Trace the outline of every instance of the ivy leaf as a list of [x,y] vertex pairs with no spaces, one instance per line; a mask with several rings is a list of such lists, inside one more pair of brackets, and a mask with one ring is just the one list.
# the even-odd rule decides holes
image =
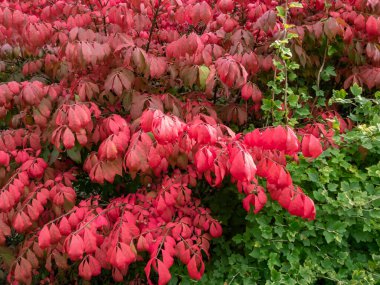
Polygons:
[[271,109],[272,105],[272,101],[269,99],[263,99],[263,103],[261,107],[262,110],[265,111],[269,111]]
[[308,108],[302,107],[304,108],[300,108],[296,110],[296,113],[301,116],[306,116],[310,114],[310,112]]
[[336,75],[335,69],[334,66],[328,66],[322,71],[321,76],[322,80],[326,81],[330,80],[331,77],[335,77]]
[[333,92],[334,98],[344,99],[347,95],[347,92],[343,89],[339,90],[334,90]]
[[293,2],[289,4],[289,8],[303,8],[303,7],[302,3],[297,2]]
[[328,56],[330,56],[334,55],[337,51],[337,50],[334,46],[330,45],[328,48],[328,53],[327,51]]
[[323,234],[325,238],[327,243],[331,243],[334,239],[334,235],[331,233],[327,231],[324,231]]
[[356,97],[361,95],[363,90],[362,87],[361,87],[356,83],[354,83],[354,85],[350,87],[350,90],[352,94]]
[[288,102],[291,107],[296,107],[299,99],[299,96],[292,94],[293,95],[289,95],[288,98]]
[[284,7],[280,6],[278,6],[276,7],[278,14],[278,16],[282,18],[285,18],[285,11]]

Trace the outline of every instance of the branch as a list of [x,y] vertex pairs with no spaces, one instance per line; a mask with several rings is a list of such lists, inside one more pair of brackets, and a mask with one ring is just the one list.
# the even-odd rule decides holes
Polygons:
[[[327,41],[325,50],[322,64],[318,72],[317,79],[317,84],[316,82],[317,87],[317,91],[321,90],[320,89],[320,84],[321,74],[324,68],[326,61],[327,53],[329,45],[329,41]],[[311,114],[313,114],[314,109],[318,99],[317,93],[313,101],[311,110]]]
[[324,54],[323,61],[318,73],[317,78],[317,87],[319,91],[320,84],[321,74],[323,70],[326,60],[328,47],[329,47],[329,43],[327,40],[325,52]]
[[155,27],[157,24],[157,20],[162,0],[158,0],[158,6],[155,12],[153,19],[152,24],[149,35],[147,46],[145,51],[148,53],[150,46],[150,42],[151,44],[152,37]]
[[[284,65],[285,81],[284,99],[284,103],[285,119],[286,125],[288,125],[288,112],[289,114],[287,103],[288,105],[288,71],[287,64],[286,60],[283,61]],[[288,12],[288,0],[286,0],[285,3],[285,9],[284,28],[284,39],[287,38]]]

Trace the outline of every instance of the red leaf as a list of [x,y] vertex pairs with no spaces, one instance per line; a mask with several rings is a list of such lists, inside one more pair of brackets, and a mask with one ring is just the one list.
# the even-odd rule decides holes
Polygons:
[[90,280],[92,276],[92,271],[90,266],[87,260],[85,258],[79,265],[78,272],[79,270],[79,275],[85,280]]
[[68,221],[66,217],[63,217],[60,222],[59,225],[59,229],[61,234],[63,235],[67,235],[71,233],[71,226]]
[[97,259],[90,255],[88,259],[89,264],[91,269],[92,276],[97,276],[101,274],[101,267],[100,263]]
[[215,66],[219,77],[222,82],[231,88],[242,88],[247,81],[248,74],[245,68],[241,64],[237,62],[231,57],[227,57],[225,58],[220,58],[215,62]]
[[264,207],[267,202],[267,197],[264,190],[261,186],[258,186],[256,190],[257,192],[257,194],[255,198],[255,205],[254,203],[255,208],[254,213],[256,214]]
[[226,14],[233,11],[234,5],[234,1],[232,0],[219,0],[217,4],[217,6],[220,10],[221,12]]
[[297,153],[299,150],[299,142],[297,137],[293,130],[288,127],[286,128],[287,132],[286,140],[285,153],[291,155]]
[[313,200],[312,200],[307,196],[305,194],[304,199],[304,209],[303,218],[309,219],[310,220],[314,220],[316,215],[316,211]]
[[245,100],[250,100],[248,99],[252,98],[253,92],[253,83],[249,82],[248,82],[242,87],[241,92],[242,98]]
[[191,253],[190,249],[186,248],[187,246],[185,242],[183,240],[176,245],[176,256],[180,259],[182,263],[186,264],[190,261],[191,257]]
[[310,157],[315,158],[319,156],[323,151],[320,141],[313,135],[312,134],[308,134],[304,136],[302,142],[302,152],[305,157]]
[[145,237],[141,235],[140,236],[137,243],[137,247],[138,251],[148,251],[149,249],[149,245]]
[[109,257],[109,262],[114,266],[120,270],[121,270],[125,269],[128,265],[134,261],[136,257],[129,246],[124,243],[120,242],[117,246],[110,250]]
[[77,234],[73,234],[70,239],[67,245],[67,252],[71,260],[72,259],[74,261],[81,259],[83,256],[84,250],[84,246],[83,239]]
[[199,280],[200,280],[204,272],[204,268],[205,268],[203,261],[196,255],[193,255],[193,256],[187,265],[187,267],[189,275],[192,279]]
[[256,172],[256,166],[251,155],[245,151],[234,148],[230,154],[230,165],[231,163],[230,171],[231,175],[236,179],[240,181],[247,182],[249,182],[253,180]]
[[219,223],[215,221],[213,221],[210,226],[210,233],[213,238],[217,238],[221,236],[222,236],[222,228],[220,224],[221,223]]
[[75,139],[74,135],[70,129],[68,128],[66,128],[63,134],[63,144],[66,149],[70,149],[74,147],[75,143]]
[[108,138],[104,141],[103,141],[99,147],[98,151],[99,157],[102,160],[113,160],[117,158],[118,152],[116,145],[112,140]]
[[208,148],[204,147],[202,147],[196,152],[194,158],[194,162],[199,172],[202,173],[212,168],[214,162],[215,156],[215,154],[211,152]]
[[83,279],[88,280],[89,280],[94,276],[100,275],[101,271],[101,266],[98,260],[92,256],[90,255],[86,257],[88,258],[87,259],[85,258],[80,264],[78,270],[79,268],[79,274]]
[[174,260],[170,253],[166,250],[162,250],[161,253],[162,253],[163,261],[164,265],[168,268],[169,268],[173,265],[174,261]]
[[257,193],[248,194],[243,200],[243,207],[248,213],[250,209],[250,205],[254,205],[254,213],[257,214],[265,205],[267,201],[267,198],[264,189],[260,186],[258,186],[251,184],[247,187],[247,192],[255,192]]
[[302,197],[305,194],[298,193],[296,192],[293,197],[293,198],[290,199],[290,204],[289,202],[288,210],[290,214],[302,217],[304,213],[304,203]]
[[164,144],[171,143],[178,139],[179,135],[182,133],[183,125],[176,117],[163,114],[160,110],[156,110],[153,117],[152,124],[152,132],[156,139],[159,143]]
[[44,249],[50,246],[51,244],[51,239],[50,232],[47,225],[45,225],[40,232],[38,238],[38,244],[41,249]]
[[375,37],[378,36],[379,33],[377,20],[372,15],[367,19],[366,26],[366,30],[367,34],[371,37]]
[[84,251],[89,254],[95,252],[97,248],[96,237],[90,230],[86,228],[84,231],[84,239],[83,237],[84,245]]
[[32,223],[29,217],[23,212],[17,214],[16,215],[13,221],[13,226],[16,231],[20,233],[25,232],[23,231],[32,225]]
[[286,187],[279,191],[279,195],[278,198],[277,197],[279,203],[283,208],[288,209],[289,206],[293,197],[293,193],[294,193],[292,189],[291,190],[292,185],[291,187]]
[[5,152],[4,151],[0,151],[0,165],[7,166],[9,165],[10,159],[9,155]]
[[344,42],[347,43],[351,43],[353,39],[353,34],[352,29],[348,26],[345,31],[344,34]]
[[161,260],[157,259],[158,269],[159,280],[158,281],[158,285],[163,285],[167,284],[170,280],[171,279],[171,275],[168,268],[165,265]]
[[15,269],[15,278],[16,280],[24,283],[29,284],[31,283],[32,273],[32,266],[30,262],[26,259],[23,257],[21,257],[20,262],[16,264]]
[[49,232],[50,232],[50,239],[52,244],[55,244],[59,242],[62,236],[60,232],[60,231],[57,226],[53,223],[54,224],[51,224]]
[[354,24],[358,30],[363,30],[365,28],[366,24],[364,16],[361,14],[360,14],[355,18],[354,23]]
[[[170,280],[171,279],[171,275],[168,269],[162,261],[158,259],[154,258],[153,258],[149,260],[144,269],[148,282],[149,285],[153,285],[152,281],[151,283],[150,275],[152,264],[155,269],[156,269],[159,276],[158,285],[163,285],[167,284]],[[153,264],[153,262],[157,262],[157,266]]]

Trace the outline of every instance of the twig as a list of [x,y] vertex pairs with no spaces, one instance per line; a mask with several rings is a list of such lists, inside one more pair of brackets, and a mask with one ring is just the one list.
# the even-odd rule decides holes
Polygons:
[[[272,96],[271,111],[272,123],[274,120],[274,111],[273,106],[275,99],[275,92],[273,88],[272,92]],[[274,77],[273,82],[275,83],[277,75],[277,70],[275,67],[274,73]],[[266,126],[270,125],[269,124],[269,115],[267,119]]]
[[[320,84],[321,74],[324,68],[326,61],[327,56],[327,52],[329,44],[328,40],[327,39],[325,51],[322,64],[318,72],[317,79],[317,91],[321,90],[320,89]],[[314,109],[318,99],[318,96],[316,95],[313,101],[312,105],[311,114],[313,114]]]
[[[76,234],[88,226],[89,224],[100,216],[105,214],[114,209],[126,206],[126,204],[124,203],[122,203],[118,205],[107,209],[105,209],[101,212],[96,215],[88,221],[82,226],[74,232],[69,235],[74,235]],[[122,218],[121,216],[121,220],[122,222]]]
[[329,280],[336,282],[340,282],[338,281],[340,280],[336,279],[326,276],[320,275],[316,277],[321,278]]
[[160,10],[161,2],[163,0],[159,0],[158,2],[158,6],[155,12],[154,17],[152,23],[152,24],[149,35],[147,46],[145,51],[148,52],[149,50],[150,45],[152,38],[153,33],[156,25],[157,23],[157,18]]
[[[104,15],[103,15],[102,19],[103,25],[103,30],[106,36],[107,36],[106,21],[106,19]],[[103,8],[108,5],[108,0],[107,3],[104,5],[106,6],[103,6],[100,0],[98,0],[99,5]]]
[[319,91],[320,85],[321,74],[322,72],[326,61],[327,53],[327,52],[329,44],[328,40],[327,39],[326,46],[324,54],[323,61],[318,73],[317,78],[317,88]]
[[[285,119],[286,124],[288,124],[288,105],[287,107],[288,101],[288,72],[286,60],[283,61],[284,65],[285,81],[284,99]],[[284,27],[284,40],[287,36],[287,28],[288,10],[288,0],[286,0],[285,3],[285,8]]]
[[232,278],[228,284],[229,285],[231,285],[234,279],[239,275],[240,275],[240,272],[237,272]]

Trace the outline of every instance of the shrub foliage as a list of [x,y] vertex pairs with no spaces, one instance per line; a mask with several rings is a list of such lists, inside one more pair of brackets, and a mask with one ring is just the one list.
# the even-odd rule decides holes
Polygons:
[[[36,1],[7,0],[0,3],[1,80],[0,93],[0,236],[2,263],[9,283],[69,282],[79,276],[84,280],[100,280],[98,276],[112,276],[114,280],[166,284],[172,279],[171,268],[185,267],[190,278],[200,280],[205,270],[205,261],[209,259],[211,240],[222,235],[223,208],[214,215],[209,209],[220,192],[230,188],[241,194],[243,208],[258,214],[270,199],[298,218],[285,218],[292,221],[315,220],[317,208],[308,193],[318,202],[324,201],[329,212],[330,200],[346,198],[317,192],[306,180],[317,183],[313,167],[304,163],[320,156],[326,148],[329,154],[337,154],[341,139],[334,138],[368,118],[368,104],[375,104],[367,90],[380,86],[380,52],[378,44],[380,33],[380,3],[371,0],[313,1],[244,1],[100,0]],[[275,205],[272,212],[257,218],[251,215],[249,225],[253,230],[267,228],[260,236],[266,240],[271,230],[277,231],[284,214],[277,213]],[[337,239],[343,228],[324,225],[327,243]],[[246,249],[259,265],[261,255],[275,256],[267,250],[255,251],[246,243]],[[304,223],[289,230],[288,236],[319,225]],[[341,178],[332,179],[326,191],[335,191]],[[367,106],[347,117],[356,102]],[[367,173],[348,183],[360,184]],[[351,93],[331,90],[351,87]],[[244,241],[257,237],[248,231]],[[305,234],[305,239],[318,234],[314,232]],[[343,167],[331,159],[334,168]],[[239,244],[243,239],[237,235],[234,239]],[[279,243],[267,241],[273,247]],[[354,238],[364,241],[360,234]]]
[[[234,213],[227,213],[223,218],[227,225],[223,232],[232,232],[235,236],[218,240],[212,251],[212,260],[202,280],[203,284],[259,284],[378,284],[380,280],[379,272],[380,266],[380,246],[378,238],[380,231],[378,224],[380,211],[379,190],[379,152],[370,152],[376,158],[376,162],[365,163],[352,157],[353,153],[361,156],[357,149],[350,152],[334,149],[329,149],[311,165],[302,160],[299,165],[292,165],[290,171],[295,177],[295,181],[310,191],[310,196],[315,202],[318,215],[314,223],[309,223],[293,217],[281,215],[281,208],[275,205],[267,206],[260,215],[249,214],[244,222],[244,215],[240,215],[240,231],[230,226]],[[354,135],[364,138],[365,134],[360,132]],[[213,204],[212,209],[218,209],[218,204]],[[236,195],[231,201],[239,202]],[[358,140],[356,146],[364,141]]]

